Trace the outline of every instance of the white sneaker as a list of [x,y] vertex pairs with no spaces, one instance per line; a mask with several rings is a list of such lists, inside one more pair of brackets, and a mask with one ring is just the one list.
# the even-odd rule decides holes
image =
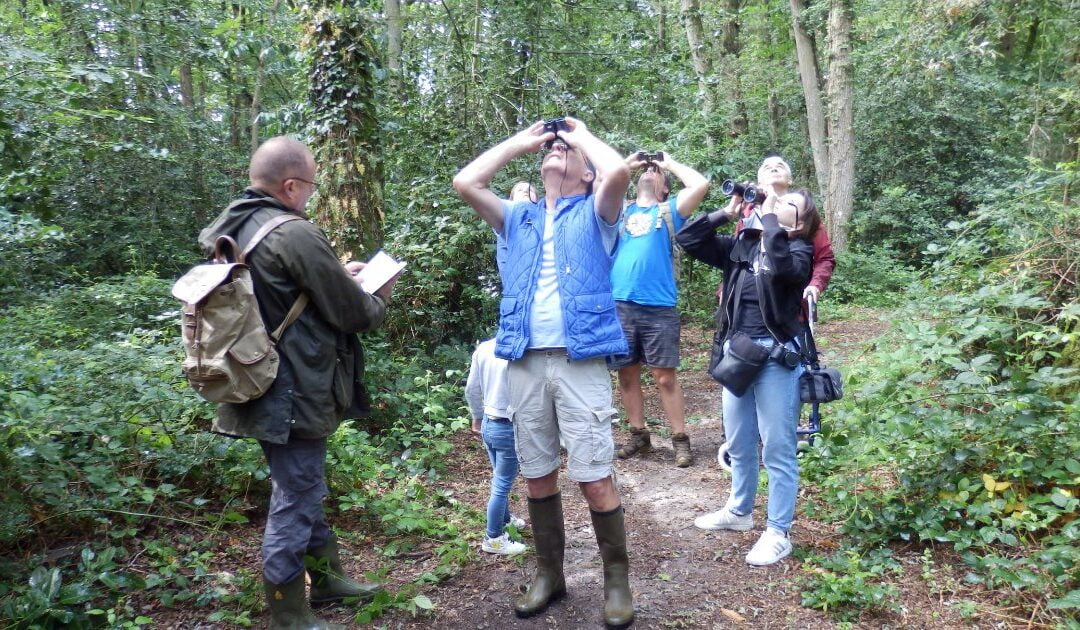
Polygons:
[[496,538],[486,538],[482,544],[482,550],[489,553],[504,555],[514,555],[522,553],[527,550],[527,546],[522,543],[510,540],[507,533],[503,533],[502,535]]
[[526,525],[526,522],[521,518],[515,515],[511,514],[509,520],[509,524],[512,525],[519,530],[523,529]]
[[768,566],[776,563],[789,555],[792,550],[792,545],[787,535],[769,526],[764,532],[746,556],[745,561],[749,564],[755,566]]
[[726,507],[716,511],[700,516],[695,519],[694,524],[697,528],[711,531],[722,530],[747,531],[753,529],[753,520],[750,514],[739,516]]

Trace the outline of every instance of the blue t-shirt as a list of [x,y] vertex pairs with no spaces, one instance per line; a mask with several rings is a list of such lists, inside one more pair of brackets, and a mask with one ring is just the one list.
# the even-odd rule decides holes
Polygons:
[[684,223],[684,219],[677,213],[675,196],[660,204],[642,208],[635,203],[625,208],[619,234],[620,238],[611,273],[611,280],[614,299],[650,306],[676,306],[678,298],[672,258],[671,238],[668,233],[667,223],[660,214],[661,207],[670,212],[676,232]]

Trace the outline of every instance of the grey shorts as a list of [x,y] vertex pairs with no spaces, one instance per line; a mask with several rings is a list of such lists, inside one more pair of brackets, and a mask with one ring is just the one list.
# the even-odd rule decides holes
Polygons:
[[679,349],[681,322],[677,309],[669,306],[648,306],[630,302],[616,301],[617,312],[629,349],[629,354],[613,356],[608,362],[609,368],[616,369],[642,363],[651,367],[664,368],[677,368],[680,361]]
[[560,465],[560,436],[567,451],[567,475],[574,482],[592,482],[611,476],[614,451],[611,420],[617,413],[613,406],[611,382],[603,357],[570,362],[565,350],[527,351],[521,359],[508,363],[509,409],[513,423],[520,471],[525,478],[539,478],[557,470]]

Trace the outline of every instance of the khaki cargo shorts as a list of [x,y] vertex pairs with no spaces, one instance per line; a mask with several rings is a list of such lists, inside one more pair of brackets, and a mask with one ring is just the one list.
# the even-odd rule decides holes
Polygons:
[[509,362],[509,406],[514,428],[520,471],[525,478],[539,478],[557,470],[560,464],[560,436],[567,451],[567,475],[574,482],[598,481],[612,475],[614,450],[611,421],[617,412],[613,407],[611,381],[604,357],[571,362],[564,349],[527,351],[521,360]]

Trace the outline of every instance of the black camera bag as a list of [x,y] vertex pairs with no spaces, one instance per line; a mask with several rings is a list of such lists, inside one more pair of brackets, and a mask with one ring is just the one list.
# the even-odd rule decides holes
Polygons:
[[842,376],[838,370],[820,365],[817,351],[812,332],[807,328],[804,337],[804,346],[808,360],[807,364],[799,379],[799,391],[801,403],[821,403],[830,402],[841,399],[843,395],[843,389]]
[[843,394],[842,376],[838,370],[834,368],[808,366],[799,379],[799,386],[800,400],[805,403],[823,403],[841,399]]

